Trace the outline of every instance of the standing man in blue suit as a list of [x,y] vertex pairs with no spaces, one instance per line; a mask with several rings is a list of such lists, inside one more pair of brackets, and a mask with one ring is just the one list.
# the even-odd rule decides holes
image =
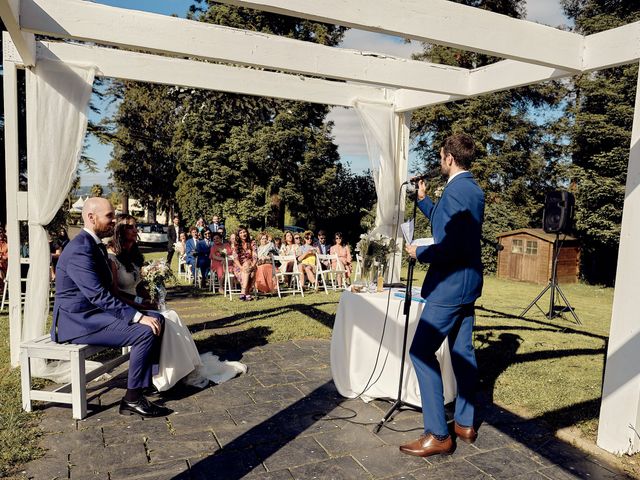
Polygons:
[[105,198],[94,197],[86,200],[82,212],[84,227],[62,252],[57,265],[56,288],[51,335],[54,341],[117,347],[131,346],[127,390],[120,404],[119,413],[130,415],[135,414],[146,417],[166,416],[170,410],[151,403],[143,396],[143,390],[151,385],[153,365],[158,363],[161,336],[163,331],[164,318],[155,312],[144,314],[129,306],[113,296],[109,289],[112,284],[111,269],[109,265],[106,248],[100,239],[113,235],[115,220],[114,209]]
[[447,336],[458,390],[456,399],[454,432],[458,438],[472,444],[478,436],[474,427],[474,398],[477,380],[477,367],[472,339],[475,300],[480,296],[483,282],[480,239],[484,214],[484,193],[468,171],[475,156],[474,140],[466,134],[455,134],[445,140],[440,151],[442,174],[449,179],[439,201],[435,203],[427,196],[425,183],[421,180],[418,187],[418,207],[430,219],[434,244],[424,247],[406,246],[408,254],[422,263],[430,264],[422,289],[422,296],[426,301],[410,350],[410,355],[415,368],[420,389],[424,423],[424,434],[414,441],[401,446],[400,450],[406,454],[424,457],[436,454],[451,454],[455,447],[449,432],[445,416],[442,378],[439,364],[435,354]]

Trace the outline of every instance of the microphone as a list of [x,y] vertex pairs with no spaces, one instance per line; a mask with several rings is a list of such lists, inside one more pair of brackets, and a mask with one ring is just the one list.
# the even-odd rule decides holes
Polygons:
[[424,173],[426,174],[423,174],[412,177],[403,183],[403,185],[407,185],[411,183],[416,185],[418,184],[420,180],[424,180],[428,178],[429,178],[430,174]]

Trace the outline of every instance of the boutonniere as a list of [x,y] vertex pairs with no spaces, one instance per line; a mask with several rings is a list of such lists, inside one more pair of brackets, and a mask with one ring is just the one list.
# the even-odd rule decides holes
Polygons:
[[440,198],[442,196],[445,186],[443,185],[435,189],[434,193],[434,197],[436,198]]

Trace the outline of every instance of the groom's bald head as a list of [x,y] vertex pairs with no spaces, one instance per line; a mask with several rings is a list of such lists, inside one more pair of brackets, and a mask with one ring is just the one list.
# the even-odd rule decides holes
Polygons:
[[86,200],[82,212],[82,216],[85,228],[92,231],[100,238],[112,236],[115,223],[115,212],[110,202],[106,199],[99,197],[93,197]]

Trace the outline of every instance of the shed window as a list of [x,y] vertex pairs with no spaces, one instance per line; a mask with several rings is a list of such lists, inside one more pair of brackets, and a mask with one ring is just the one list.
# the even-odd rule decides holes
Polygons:
[[538,243],[537,241],[527,240],[525,253],[528,254],[533,255],[537,255],[537,249]]
[[513,253],[517,253],[522,254],[523,252],[523,240],[515,239],[513,240],[512,241],[512,245],[511,252]]

